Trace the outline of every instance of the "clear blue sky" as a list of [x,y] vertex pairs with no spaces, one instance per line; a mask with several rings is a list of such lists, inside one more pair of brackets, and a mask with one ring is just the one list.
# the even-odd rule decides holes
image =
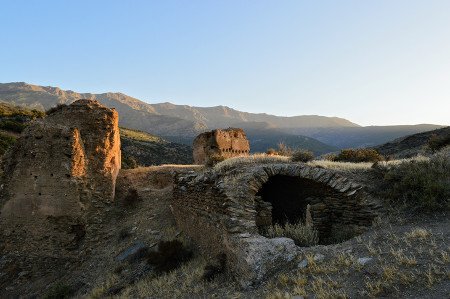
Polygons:
[[0,82],[24,81],[33,84],[57,86],[81,92],[94,92],[119,91],[151,103],[167,101],[198,106],[226,105],[240,110],[285,115],[313,114],[343,117],[363,125],[434,123],[450,125],[450,1],[415,0],[339,1],[265,1],[261,0],[161,1],[90,1],[0,0]]

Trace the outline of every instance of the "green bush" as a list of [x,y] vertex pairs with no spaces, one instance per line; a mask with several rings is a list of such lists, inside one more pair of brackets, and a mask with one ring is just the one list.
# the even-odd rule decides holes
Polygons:
[[380,155],[376,150],[370,149],[343,149],[334,159],[334,161],[343,162],[352,162],[356,163],[363,162],[376,162],[384,160],[383,156]]
[[420,161],[410,161],[404,162],[394,167],[387,169],[384,178],[387,183],[387,187],[385,191],[387,198],[394,203],[404,203],[408,206],[416,210],[429,211],[440,209],[450,209],[450,153],[441,153],[433,156],[430,160]]
[[450,134],[439,136],[435,134],[433,134],[428,141],[428,147],[434,152],[435,152],[450,144]]
[[62,283],[58,283],[58,284],[53,285],[44,296],[45,299],[59,299],[70,298],[73,294],[74,292],[72,288],[68,285]]
[[269,238],[284,237],[292,239],[296,245],[304,247],[317,245],[319,241],[318,232],[314,227],[310,225],[306,225],[301,222],[293,224],[287,223],[283,225],[277,224],[270,226],[263,231],[263,235]]
[[314,155],[311,151],[299,149],[293,152],[291,159],[294,162],[305,162],[305,163],[314,159]]
[[0,121],[0,129],[6,130],[7,131],[11,131],[16,133],[20,133],[24,130],[27,125],[22,123],[10,120],[2,120],[4,121]]
[[134,169],[138,167],[139,167],[139,165],[135,157],[126,155],[123,154],[123,150],[122,152],[122,169]]
[[16,140],[16,138],[6,135],[0,133],[0,156],[2,156],[6,152],[8,148],[14,144]]

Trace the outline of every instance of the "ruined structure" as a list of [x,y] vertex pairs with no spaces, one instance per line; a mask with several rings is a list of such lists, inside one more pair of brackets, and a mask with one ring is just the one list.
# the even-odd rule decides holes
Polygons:
[[33,122],[24,132],[10,152],[4,170],[6,177],[2,192],[4,196],[0,205],[0,226],[6,249],[19,250],[25,246],[29,252],[51,254],[76,248],[97,222],[103,206],[112,201],[114,197],[115,182],[121,163],[120,141],[118,123],[118,114],[115,110],[104,107],[94,100],[79,100],[68,106],[60,106],[44,119]]
[[195,138],[193,144],[193,155],[195,164],[205,164],[210,157],[217,156],[228,158],[236,156],[245,156],[249,154],[250,150],[250,146],[244,131],[238,128],[230,128],[226,129],[219,129],[203,133]]
[[308,204],[314,228],[319,231],[319,238],[326,239],[332,230],[347,226],[362,228],[370,226],[380,207],[379,202],[366,193],[363,186],[350,180],[332,170],[311,167],[302,163],[280,163],[281,164],[240,165],[223,170],[213,169],[202,174],[194,173],[178,177],[174,191],[172,208],[178,225],[186,233],[211,257],[222,254],[226,254],[228,270],[236,274],[243,284],[259,281],[275,269],[290,265],[298,252],[298,248],[291,239],[283,238],[267,239],[260,234],[261,229],[274,223],[296,222],[305,218]]

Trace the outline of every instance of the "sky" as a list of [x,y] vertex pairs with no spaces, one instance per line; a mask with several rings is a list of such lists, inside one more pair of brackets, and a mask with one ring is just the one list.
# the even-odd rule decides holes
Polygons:
[[54,0],[0,0],[0,83],[25,81],[32,84],[55,86],[80,92],[121,92],[149,103],[167,102],[197,106],[212,106],[223,105],[247,112],[261,112],[285,116],[310,114],[342,117],[362,125],[390,125],[428,123],[450,125],[450,1],[446,0],[308,1],[243,0],[177,1]]

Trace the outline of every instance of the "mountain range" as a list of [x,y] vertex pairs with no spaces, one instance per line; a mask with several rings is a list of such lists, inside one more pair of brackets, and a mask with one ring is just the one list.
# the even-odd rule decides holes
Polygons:
[[59,104],[69,104],[76,100],[84,98],[97,100],[105,106],[115,108],[119,113],[121,126],[139,130],[164,137],[169,140],[191,145],[194,137],[201,132],[217,128],[234,127],[241,127],[246,131],[252,146],[252,151],[264,151],[269,147],[274,147],[279,142],[283,142],[293,147],[300,147],[312,150],[317,154],[335,151],[341,148],[375,146],[399,137],[439,128],[443,126],[426,124],[411,126],[379,126],[363,127],[343,118],[312,115],[305,115],[289,117],[278,116],[262,113],[251,113],[239,111],[225,106],[201,107],[163,103],[150,104],[121,93],[103,93],[99,94],[85,93],[79,93],[69,90],[63,90],[57,87],[33,85],[22,82],[0,84],[0,101],[19,106],[40,110],[46,110]]

